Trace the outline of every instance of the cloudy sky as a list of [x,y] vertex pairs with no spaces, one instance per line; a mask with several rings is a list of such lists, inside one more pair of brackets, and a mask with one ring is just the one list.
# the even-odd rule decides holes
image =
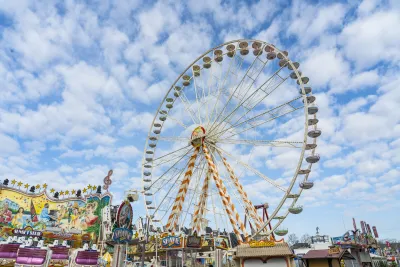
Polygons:
[[[62,189],[82,188],[89,184],[100,184],[109,169],[114,169],[112,191],[117,201],[121,200],[126,189],[139,187],[141,183],[140,163],[147,134],[156,108],[177,76],[195,58],[208,49],[229,40],[241,38],[253,38],[267,41],[285,50],[302,64],[302,71],[310,77],[320,110],[318,116],[323,134],[319,139],[321,160],[311,176],[316,186],[302,197],[304,211],[301,215],[290,216],[285,223],[290,232],[313,234],[318,225],[322,232],[336,237],[352,227],[351,217],[376,225],[382,238],[400,238],[400,231],[398,227],[400,203],[400,88],[400,4],[399,0],[329,1],[228,1],[208,0],[168,1],[112,0],[66,1],[0,0],[0,177],[18,180],[32,184],[47,182],[51,187]],[[143,210],[140,202],[134,205],[137,213]],[[284,167],[286,158],[282,156],[280,164]]]

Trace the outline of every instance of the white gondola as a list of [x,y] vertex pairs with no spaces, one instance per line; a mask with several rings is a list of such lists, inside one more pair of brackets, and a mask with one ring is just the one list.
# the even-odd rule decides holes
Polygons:
[[294,69],[298,69],[300,65],[298,62],[293,62],[291,63],[293,64],[289,64],[288,68],[289,70],[293,70],[293,69],[292,65],[296,68]]
[[319,129],[314,129],[310,131],[309,131],[307,135],[312,138],[316,138],[320,136],[321,134],[321,130]]
[[[307,103],[310,104],[314,102],[315,102],[316,98],[315,96],[311,95],[312,96],[307,96],[306,100],[307,98]],[[304,99],[302,102],[304,103]]]
[[308,121],[308,125],[314,125],[318,123],[319,121],[319,120],[315,118],[313,119],[309,119]]
[[299,214],[303,211],[303,207],[302,206],[298,206],[296,207],[291,207],[288,209],[290,213],[295,214]]
[[[298,77],[296,73],[294,72],[293,71],[290,75],[291,78],[293,79],[297,79]],[[302,74],[303,73],[299,71],[299,75],[301,76]]]
[[[301,80],[303,84],[307,84],[309,82],[309,78],[307,77],[302,77]],[[300,85],[300,80],[297,80],[297,84]]]
[[182,79],[184,80],[182,84],[185,86],[189,86],[190,84],[190,76],[188,75],[183,75]]
[[306,161],[309,163],[315,163],[319,161],[320,160],[320,156],[316,154],[315,155],[311,155],[306,158]]
[[306,144],[306,145],[305,149],[308,150],[309,150],[313,149],[317,147],[317,144],[311,143],[310,144]]
[[317,113],[318,111],[318,107],[316,106],[310,106],[312,107],[308,107],[308,114],[312,115]]
[[299,170],[298,174],[303,174],[301,175],[306,174],[307,174],[311,172],[311,170],[309,169],[303,169]]
[[[311,87],[304,87],[305,94],[307,94],[311,93],[312,89]],[[301,88],[299,90],[300,95],[301,94],[303,94],[303,92]]]
[[286,67],[288,65],[288,61],[285,59],[281,59],[279,62],[279,66],[282,67]]
[[306,189],[311,189],[314,185],[314,183],[310,181],[305,181],[307,182],[301,182],[299,186],[301,187],[299,188]]
[[277,229],[279,230],[275,230],[274,233],[279,236],[285,236],[288,232],[288,230],[286,229]]
[[276,53],[274,52],[269,52],[267,55],[267,59],[270,60],[272,60],[276,58]]

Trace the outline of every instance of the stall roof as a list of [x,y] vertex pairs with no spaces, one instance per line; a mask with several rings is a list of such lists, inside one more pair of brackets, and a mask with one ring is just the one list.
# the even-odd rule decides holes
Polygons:
[[252,257],[269,256],[292,256],[294,255],[292,251],[289,247],[287,243],[276,243],[275,246],[271,247],[267,247],[251,248],[249,244],[245,244],[237,246],[237,249],[236,256],[240,258]]
[[343,250],[339,253],[335,254],[329,254],[328,251],[330,250],[326,249],[322,249],[324,250],[311,250],[306,253],[303,257],[303,259],[343,259],[341,258],[348,259],[354,259],[354,258],[347,250]]

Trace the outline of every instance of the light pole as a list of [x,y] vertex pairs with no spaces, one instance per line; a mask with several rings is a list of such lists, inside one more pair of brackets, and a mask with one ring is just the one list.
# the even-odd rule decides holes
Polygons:
[[[149,219],[150,218],[146,217],[146,226],[144,230],[145,230],[143,242],[142,249],[142,254],[141,259],[142,263],[141,266],[144,267],[145,255],[145,248],[146,244],[148,241],[149,225]],[[143,222],[143,218],[140,218],[141,220],[142,225],[144,225]]]

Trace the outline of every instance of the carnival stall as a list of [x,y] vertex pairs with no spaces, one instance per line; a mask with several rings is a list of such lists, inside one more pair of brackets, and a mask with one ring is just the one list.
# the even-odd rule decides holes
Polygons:
[[[30,185],[14,179],[9,183],[7,178],[0,187],[0,243],[0,266],[8,266],[27,266],[68,266],[72,255],[83,247],[87,250],[97,250],[97,244],[102,245],[104,222],[102,215],[102,210],[111,205],[112,196],[108,191],[108,187],[111,183],[112,170],[104,179],[105,185],[101,186],[89,185],[85,188],[64,190],[49,189],[47,184]],[[86,254],[77,253],[85,259]],[[97,266],[97,256],[95,260],[93,266]]]
[[373,228],[374,232],[371,231],[370,225],[361,220],[361,229],[358,229],[355,219],[353,217],[353,230],[346,231],[342,236],[332,237],[332,244],[343,249],[349,250],[356,260],[358,265],[367,266],[372,266],[373,261],[369,253],[377,254],[381,254],[379,246],[376,238],[379,238],[375,225]]

